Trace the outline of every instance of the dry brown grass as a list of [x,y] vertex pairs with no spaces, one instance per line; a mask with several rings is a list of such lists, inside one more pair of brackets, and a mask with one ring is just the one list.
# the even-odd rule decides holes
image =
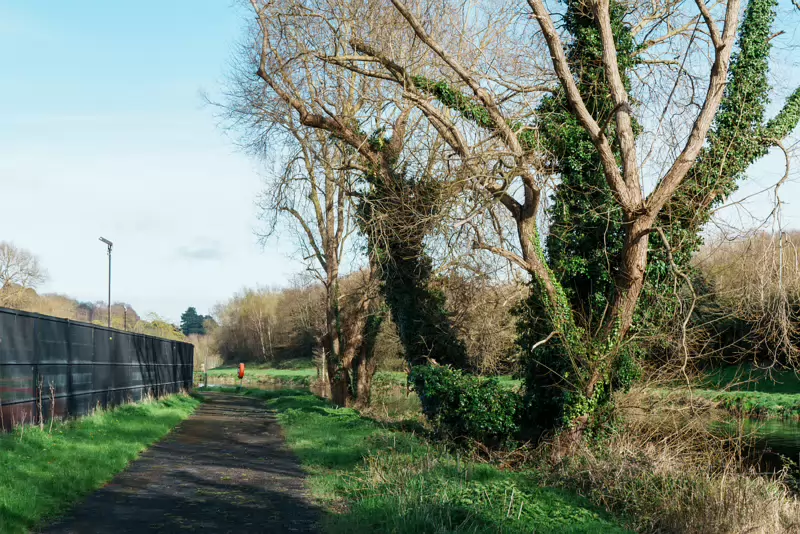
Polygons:
[[[675,398],[638,389],[618,400],[624,428],[601,446],[583,448],[572,457],[553,465],[543,461],[543,471],[548,482],[577,491],[595,503],[627,518],[638,532],[699,534],[756,533],[800,533],[800,502],[784,483],[785,472],[771,477],[761,476],[751,469],[742,452],[749,436],[723,438],[709,431],[719,414],[708,401],[698,397]],[[548,458],[547,447],[540,451],[542,458]]]

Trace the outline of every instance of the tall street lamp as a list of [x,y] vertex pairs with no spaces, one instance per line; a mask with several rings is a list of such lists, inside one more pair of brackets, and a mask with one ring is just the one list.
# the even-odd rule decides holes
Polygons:
[[108,327],[111,328],[111,255],[113,244],[111,241],[103,237],[100,237],[99,240],[107,245],[108,249]]

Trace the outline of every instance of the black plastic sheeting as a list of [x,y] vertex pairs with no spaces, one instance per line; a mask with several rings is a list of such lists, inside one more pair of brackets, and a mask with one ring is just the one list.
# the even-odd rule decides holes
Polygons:
[[194,347],[190,344],[32,313],[0,308],[0,428],[7,429],[19,423],[37,423],[41,419],[48,421],[53,417],[68,417],[86,415],[99,406],[105,408],[128,402],[135,402],[148,395],[155,397],[191,389],[192,384]]

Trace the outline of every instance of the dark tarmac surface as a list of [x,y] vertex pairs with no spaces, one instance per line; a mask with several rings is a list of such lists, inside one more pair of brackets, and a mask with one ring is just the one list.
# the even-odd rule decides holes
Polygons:
[[315,533],[322,514],[310,501],[298,461],[284,445],[279,426],[261,400],[209,392],[195,413],[142,455],[107,485],[90,496],[65,517],[40,532],[49,533],[164,533],[187,532],[222,533]]

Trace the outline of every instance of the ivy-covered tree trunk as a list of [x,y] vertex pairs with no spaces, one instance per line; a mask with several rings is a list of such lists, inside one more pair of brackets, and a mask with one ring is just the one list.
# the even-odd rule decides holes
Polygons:
[[[561,310],[553,310],[540,289],[541,283],[534,272],[529,300],[518,309],[518,343],[524,358],[525,399],[528,407],[528,430],[535,435],[562,428],[565,443],[573,443],[581,439],[586,430],[593,427],[607,410],[613,388],[620,385],[616,372],[623,357],[618,348],[630,322],[633,308],[644,281],[647,241],[623,224],[623,213],[607,185],[603,164],[590,136],[574,115],[563,89],[544,99],[539,108],[542,148],[553,156],[561,182],[554,195],[549,213],[551,222],[547,243],[547,263],[562,291]],[[615,133],[611,119],[615,110],[602,62],[603,49],[594,13],[578,0],[569,0],[564,23],[574,38],[566,53],[578,77],[578,89],[592,116],[600,123],[609,125],[608,135],[613,145]],[[610,8],[611,23],[624,84],[629,85],[626,73],[635,63],[635,45],[623,18],[625,13],[623,5],[612,1]],[[551,317],[571,317],[555,325]],[[558,334],[543,344],[553,332]]]
[[[740,31],[739,52],[734,55],[719,113],[708,134],[708,142],[681,187],[662,212],[660,203],[651,208],[638,187],[611,186],[615,172],[635,184],[637,172],[624,174],[636,163],[624,160],[634,152],[622,153],[622,145],[633,146],[640,127],[631,121],[624,138],[615,130],[628,115],[614,101],[630,90],[627,72],[637,63],[637,48],[625,19],[625,5],[611,1],[606,14],[603,8],[569,0],[564,20],[572,39],[566,51],[582,105],[594,124],[603,125],[605,143],[618,163],[610,165],[608,151],[602,158],[598,140],[590,135],[586,118],[578,118],[575,95],[569,96],[565,80],[553,96],[545,98],[537,111],[538,138],[526,135],[522,125],[509,124],[526,150],[547,152],[560,178],[549,213],[551,222],[546,255],[537,253],[539,246],[535,220],[525,219],[519,204],[501,197],[517,222],[524,263],[532,278],[530,299],[519,309],[519,344],[525,358],[525,392],[532,434],[562,429],[565,443],[576,442],[589,429],[601,425],[610,411],[612,391],[627,387],[638,374],[637,345],[627,334],[633,324],[658,328],[671,317],[670,306],[648,306],[671,292],[676,268],[684,269],[700,241],[699,231],[710,215],[709,207],[732,190],[734,180],[794,126],[800,113],[800,91],[794,94],[778,117],[765,127],[759,126],[768,85],[765,76],[769,52],[770,26],[774,16],[774,0],[751,0]],[[486,109],[445,82],[434,82],[416,75],[414,85],[480,127],[495,130],[497,126]],[[657,235],[666,221],[671,223],[672,260]],[[617,66],[609,67],[603,46],[614,46]],[[526,212],[535,211],[528,202],[526,189]],[[616,70],[619,74],[614,81],[607,77]]]
[[[643,286],[648,234],[630,233],[642,224],[631,211],[627,227],[623,222],[623,210],[608,187],[604,164],[592,138],[574,114],[563,87],[541,102],[535,127],[509,123],[524,151],[546,153],[561,178],[550,214],[552,221],[545,255],[537,228],[538,190],[530,177],[523,177],[525,195],[522,203],[501,194],[498,200],[507,207],[517,224],[522,260],[517,262],[531,274],[530,297],[519,309],[518,341],[524,361],[525,395],[528,417],[527,433],[534,435],[567,428],[579,440],[597,412],[605,410],[612,388],[618,382],[616,372],[624,358],[619,344],[631,323],[633,309]],[[603,47],[594,9],[585,3],[569,0],[564,21],[573,38],[568,50],[569,62],[577,76],[578,88],[590,114],[600,124],[605,124],[609,146],[617,147],[615,125],[611,119],[617,109],[611,98],[603,64]],[[412,79],[417,87],[484,129],[498,130],[496,122],[484,106],[444,82],[434,82],[418,75]],[[625,6],[612,1],[610,8],[611,28],[625,88],[629,85],[625,72],[635,63],[635,43],[624,21]]]
[[[728,196],[749,166],[796,126],[800,113],[800,90],[795,92],[777,117],[762,127],[763,114],[768,95],[767,68],[775,0],[752,0],[747,6],[739,37],[739,51],[733,55],[727,86],[706,145],[674,197],[655,221],[622,211],[613,198],[593,143],[559,94],[543,104],[543,140],[556,157],[562,181],[554,199],[548,249],[551,269],[557,273],[576,317],[578,332],[586,336],[580,346],[561,340],[530,353],[526,385],[533,416],[542,430],[562,425],[565,443],[578,441],[586,430],[603,423],[610,406],[612,391],[628,385],[637,375],[637,343],[627,341],[628,328],[635,322],[648,329],[660,329],[673,318],[677,296],[671,291],[677,272],[688,272],[691,257],[701,243],[700,230],[710,217],[712,207]],[[599,58],[601,52],[595,21],[580,3],[569,3],[566,20],[569,31],[576,37],[569,50],[575,65],[583,98],[599,123],[613,112]],[[520,322],[522,347],[532,347],[553,326],[538,318],[542,310],[541,297],[534,290]],[[635,63],[635,48],[624,24],[622,6],[611,4],[610,11],[621,72]],[[670,242],[669,251],[658,236],[662,226]],[[546,398],[557,387],[564,395]]]
[[383,294],[398,330],[398,334],[404,349],[407,362],[412,367],[433,362],[443,365],[450,365],[456,368],[464,369],[468,367],[468,360],[465,347],[452,327],[450,319],[445,307],[445,298],[443,292],[431,288],[431,260],[421,247],[412,252],[404,244],[394,243],[387,246],[387,261],[382,263]]
[[367,237],[369,253],[376,263],[381,283],[381,292],[390,311],[410,367],[434,362],[463,369],[469,365],[466,349],[453,328],[445,304],[445,293],[431,288],[432,262],[425,250],[424,240],[431,227],[438,208],[441,184],[430,176],[410,177],[395,170],[392,161],[369,179],[369,190],[360,202],[359,213],[362,230]]

